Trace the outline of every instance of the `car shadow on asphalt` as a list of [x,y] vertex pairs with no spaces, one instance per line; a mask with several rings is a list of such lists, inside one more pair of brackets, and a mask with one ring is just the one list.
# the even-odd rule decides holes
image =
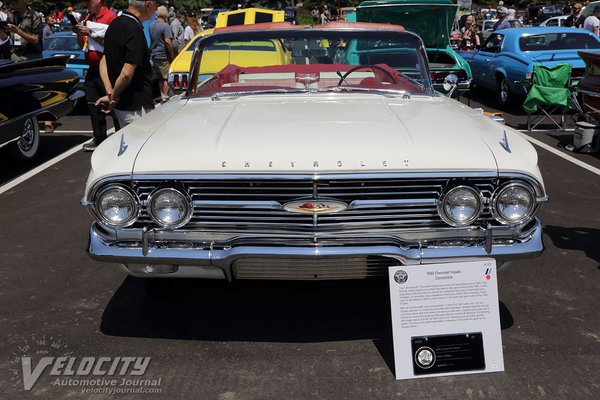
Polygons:
[[0,148],[0,185],[11,180],[65,152],[73,147],[90,139],[90,136],[69,134],[63,135],[54,133],[50,134],[42,134],[40,138],[39,150],[34,159],[29,161],[19,161],[13,157],[8,146]]
[[[390,369],[394,373],[393,341],[389,295],[388,280],[357,281],[281,282],[257,281],[239,281],[231,283],[222,281],[198,280],[173,280],[169,290],[176,294],[167,301],[156,301],[147,294],[142,279],[127,277],[111,299],[103,314],[100,329],[102,333],[113,336],[211,341],[274,342],[300,343],[359,340],[371,340]],[[504,303],[500,302],[501,328],[506,329],[513,325],[512,315]]]
[[592,259],[596,262],[600,264],[600,229],[583,227],[562,227],[549,225],[544,227],[544,233],[549,236],[555,246],[561,249],[583,251],[587,257]]

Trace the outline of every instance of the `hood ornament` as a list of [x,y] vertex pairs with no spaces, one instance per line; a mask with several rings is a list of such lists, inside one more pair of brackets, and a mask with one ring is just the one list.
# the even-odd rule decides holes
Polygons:
[[118,157],[119,157],[124,154],[128,147],[129,146],[125,143],[124,134],[122,134],[121,137],[120,145],[118,153]]
[[504,133],[503,140],[498,143],[509,153],[511,153],[511,150],[509,145],[507,135],[505,130]]
[[317,214],[325,214],[334,213],[346,210],[349,206],[347,204],[336,200],[320,199],[305,199],[303,200],[294,201],[283,204],[283,209],[292,213]]

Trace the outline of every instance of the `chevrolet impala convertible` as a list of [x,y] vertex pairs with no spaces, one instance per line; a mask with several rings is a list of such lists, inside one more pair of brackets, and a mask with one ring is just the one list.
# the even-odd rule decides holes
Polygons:
[[[88,252],[93,259],[121,265],[127,273],[140,277],[186,277],[227,279],[275,279],[298,280],[356,279],[387,276],[388,267],[494,257],[499,263],[537,255],[543,250],[542,226],[535,214],[547,199],[534,148],[516,132],[433,90],[422,39],[398,26],[363,23],[336,22],[310,29],[282,23],[223,28],[199,41],[193,56],[188,91],[111,136],[93,154],[83,204],[92,214]],[[241,42],[281,43],[290,54],[289,63],[255,66],[229,64],[205,80],[197,78],[206,48],[238,48]],[[457,82],[449,77],[447,84],[452,88]]]

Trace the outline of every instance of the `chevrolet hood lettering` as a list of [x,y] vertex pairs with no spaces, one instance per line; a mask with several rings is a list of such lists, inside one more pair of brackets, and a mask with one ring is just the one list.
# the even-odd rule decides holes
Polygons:
[[334,213],[346,210],[348,205],[339,201],[323,199],[306,199],[302,200],[289,202],[283,205],[283,209],[289,212],[294,213],[317,214],[323,214]]

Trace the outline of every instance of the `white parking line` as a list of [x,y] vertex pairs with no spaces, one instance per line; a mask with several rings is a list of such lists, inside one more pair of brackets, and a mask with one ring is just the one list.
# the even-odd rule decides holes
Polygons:
[[531,137],[521,132],[521,135],[526,139],[532,143],[554,154],[587,170],[595,174],[600,175],[600,169],[592,166],[577,159],[556,149],[549,145]]
[[51,133],[59,133],[57,134],[66,133],[83,133],[90,134],[94,132],[91,130],[56,130]]
[[[69,150],[44,163],[22,175],[16,178],[1,186],[0,187],[0,195],[4,193],[48,168],[57,163],[81,150],[84,144],[90,143],[93,139],[89,139],[89,140],[81,144],[75,146]],[[110,128],[106,133],[111,134],[115,132],[114,128]],[[69,131],[72,132],[86,132],[93,133],[93,131]]]

